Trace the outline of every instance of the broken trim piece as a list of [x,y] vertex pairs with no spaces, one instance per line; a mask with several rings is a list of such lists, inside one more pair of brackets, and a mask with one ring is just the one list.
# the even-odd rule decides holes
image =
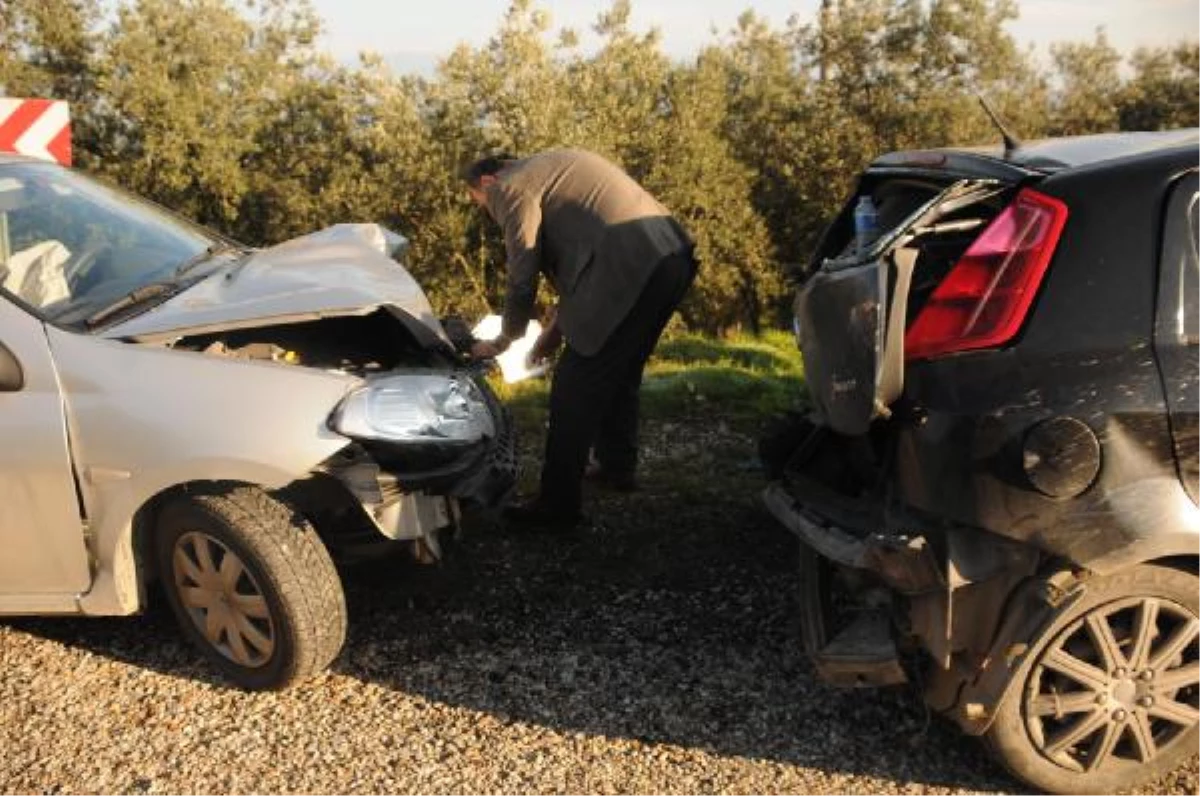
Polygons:
[[774,483],[764,490],[762,500],[773,516],[821,555],[841,565],[872,572],[901,594],[910,595],[924,594],[945,589],[945,579],[934,553],[923,535],[904,536],[873,533],[861,539],[830,523],[824,523],[800,509],[781,483]]
[[1031,579],[1015,589],[1004,611],[1004,618],[989,652],[975,676],[965,682],[951,716],[966,734],[981,735],[989,729],[995,718],[997,708],[1016,684],[1015,673],[1034,644],[1060,613],[1067,610],[1085,595],[1086,585],[1070,571],[1060,571],[1048,577]]
[[844,629],[832,640],[812,656],[814,665],[823,681],[838,687],[851,688],[871,688],[907,684],[908,678],[899,660],[888,617],[880,611],[868,611]]

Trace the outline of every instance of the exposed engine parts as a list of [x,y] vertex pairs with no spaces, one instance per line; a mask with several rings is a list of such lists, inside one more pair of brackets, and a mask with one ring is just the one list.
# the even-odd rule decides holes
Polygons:
[[213,355],[282,363],[363,376],[385,372],[401,367],[425,367],[446,364],[446,357],[439,350],[432,350],[418,342],[406,324],[386,308],[362,316],[321,318],[304,322],[224,331],[180,338],[172,346]]

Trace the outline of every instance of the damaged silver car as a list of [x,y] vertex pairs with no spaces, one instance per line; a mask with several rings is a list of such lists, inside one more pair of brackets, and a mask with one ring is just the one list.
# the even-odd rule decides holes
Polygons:
[[158,579],[185,633],[230,680],[247,689],[279,688],[326,667],[338,654],[346,633],[346,606],[334,560],[373,555],[405,546],[425,562],[440,556],[439,535],[456,526],[464,508],[496,506],[510,490],[517,474],[510,421],[480,373],[458,355],[423,292],[395,256],[404,240],[374,225],[341,225],[261,251],[249,250],[148,203],[57,166],[0,154],[0,454],[0,614],[126,615],[145,607],[148,582]]

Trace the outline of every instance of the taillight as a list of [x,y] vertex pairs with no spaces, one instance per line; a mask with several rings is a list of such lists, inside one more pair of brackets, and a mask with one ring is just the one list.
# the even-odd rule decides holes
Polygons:
[[1023,189],[1009,206],[1000,213],[971,245],[933,293],[905,335],[906,359],[922,359],[962,351],[1003,346],[1013,339],[1021,328],[1053,254],[1068,214],[1066,205],[1061,201],[1029,189]]

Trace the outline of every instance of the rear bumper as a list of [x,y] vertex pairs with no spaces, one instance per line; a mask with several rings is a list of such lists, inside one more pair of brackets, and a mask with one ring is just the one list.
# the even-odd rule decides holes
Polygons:
[[896,592],[906,595],[917,595],[944,588],[945,582],[931,546],[923,535],[886,535],[871,532],[861,536],[845,530],[816,512],[802,507],[781,483],[773,483],[761,494],[765,506],[780,523],[820,555],[839,565],[871,572]]
[[[918,518],[900,519],[894,506],[886,521],[867,526],[863,518],[884,517],[880,506],[868,507],[853,517],[846,505],[863,502],[833,498],[817,484],[790,478],[767,486],[761,497],[767,510],[802,543],[800,624],[803,642],[821,680],[840,687],[871,687],[898,684],[919,670],[925,699],[933,709],[957,721],[968,733],[984,732],[1006,690],[1012,669],[1020,661],[1011,650],[1023,649],[1056,608],[1039,573],[1038,551],[974,528],[933,524],[926,533],[881,532],[882,528],[923,527]],[[832,610],[842,602],[830,598],[834,590],[850,598],[851,612]],[[902,666],[903,653],[922,652]]]
[[768,511],[801,542],[801,590],[800,622],[804,644],[820,679],[832,685],[845,688],[890,686],[904,683],[909,679],[901,663],[888,611],[864,605],[844,627],[829,626],[829,596],[826,592],[832,585],[819,558],[840,566],[868,573],[896,594],[918,595],[935,591],[944,584],[933,552],[923,537],[902,537],[849,531],[823,515],[806,508],[779,482],[767,486],[761,497]]

